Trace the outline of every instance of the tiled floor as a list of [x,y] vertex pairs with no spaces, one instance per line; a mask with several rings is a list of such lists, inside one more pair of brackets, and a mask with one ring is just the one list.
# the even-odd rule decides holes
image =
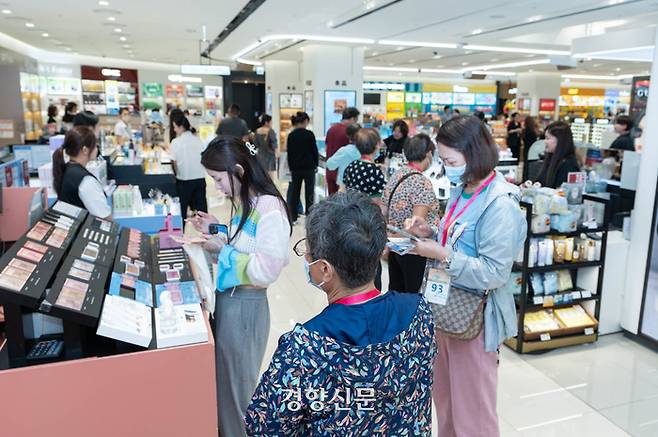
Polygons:
[[[505,437],[553,436],[576,437],[658,436],[658,354],[618,334],[601,337],[597,343],[558,350],[538,355],[518,355],[505,346],[501,350],[501,363],[499,371],[498,405],[501,435]],[[296,322],[303,322],[317,314],[326,306],[326,298],[324,294],[307,283],[304,274],[302,261],[291,252],[290,262],[278,280],[268,290],[272,324],[263,369],[267,367],[276,347],[279,336],[292,328]],[[303,218],[294,229],[292,243],[303,238]],[[387,273],[384,269],[384,290],[386,286]],[[225,207],[214,211],[225,210],[222,216],[226,217]]]

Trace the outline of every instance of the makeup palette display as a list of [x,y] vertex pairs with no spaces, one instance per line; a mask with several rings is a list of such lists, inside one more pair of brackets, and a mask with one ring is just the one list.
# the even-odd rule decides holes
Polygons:
[[119,240],[119,224],[104,220],[90,215],[85,221],[70,251],[70,255],[74,257],[97,265],[101,265],[109,268],[113,267],[116,250]]

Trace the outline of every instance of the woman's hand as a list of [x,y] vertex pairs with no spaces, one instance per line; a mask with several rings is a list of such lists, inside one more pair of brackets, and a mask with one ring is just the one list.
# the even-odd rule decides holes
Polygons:
[[209,234],[209,224],[219,224],[219,220],[213,216],[207,213],[201,211],[197,211],[196,215],[190,219],[186,219],[186,221],[192,224],[195,229],[199,232],[203,234]]
[[202,246],[204,250],[211,254],[215,255],[219,253],[222,249],[226,243],[225,237],[222,233],[217,235],[204,235],[206,241]]
[[406,231],[418,237],[423,238],[428,238],[433,235],[433,231],[424,218],[416,216],[411,217],[413,218],[406,219],[404,225]]
[[417,246],[410,253],[418,255],[424,257],[441,261],[444,261],[451,253],[451,249],[447,247],[441,245],[437,242],[433,240],[425,239],[413,243]]

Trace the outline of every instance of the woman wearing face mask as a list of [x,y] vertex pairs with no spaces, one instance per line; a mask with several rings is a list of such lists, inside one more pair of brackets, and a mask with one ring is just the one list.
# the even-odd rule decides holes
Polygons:
[[575,156],[575,149],[572,132],[568,124],[561,121],[550,124],[545,131],[545,137],[546,153],[544,157],[544,163],[537,179],[544,187],[557,188],[567,181],[569,172],[580,172],[580,167]]
[[523,246],[526,235],[525,215],[519,207],[520,193],[519,188],[506,182],[503,176],[495,171],[498,160],[498,149],[492,137],[480,121],[474,117],[461,117],[447,122],[441,127],[437,137],[439,154],[445,164],[447,177],[460,185],[452,190],[446,214],[438,230],[434,229],[423,219],[415,217],[407,222],[408,231],[426,239],[417,243],[416,253],[432,260],[433,279],[443,270],[450,279],[448,297],[458,289],[480,296],[486,296],[483,314],[484,323],[476,337],[470,340],[463,340],[447,335],[442,329],[441,319],[436,316],[446,302],[436,301],[430,287],[424,291],[434,310],[439,352],[434,365],[433,397],[437,408],[438,434],[442,436],[480,436],[495,437],[499,435],[496,407],[497,387],[498,347],[504,340],[517,334],[516,308],[513,294],[500,288],[508,281],[514,260]]
[[[203,247],[217,258],[218,270],[216,304],[214,316],[216,343],[216,372],[219,430],[222,436],[240,437],[246,435],[243,419],[257,383],[269,333],[270,319],[266,290],[278,277],[284,267],[288,263],[291,226],[285,202],[269,176],[257,159],[255,147],[248,147],[240,138],[229,136],[217,136],[208,146],[201,156],[201,163],[215,182],[217,189],[223,192],[231,199],[233,210],[227,242],[223,237],[210,237]],[[208,235],[210,223],[218,223],[216,217],[200,212],[191,222],[198,231]]]
[[[415,136],[404,145],[404,154],[410,164],[397,170],[389,180],[384,191],[383,202],[385,213],[389,224],[403,229],[405,220],[415,216],[419,217],[434,225],[438,225],[439,221],[438,217],[439,205],[431,182],[423,173],[432,163],[435,147],[428,135],[420,133]],[[388,259],[389,273],[389,290],[395,290],[401,292],[418,292],[421,286],[426,263],[426,259],[420,256],[411,254],[400,255],[392,251]]]
[[88,210],[90,214],[102,218],[111,219],[111,210],[104,191],[98,179],[86,169],[86,165],[91,161],[95,160],[98,155],[97,141],[93,129],[86,127],[75,127],[67,132],[62,146],[53,153],[53,185],[59,200]]
[[[380,211],[363,193],[349,191],[337,194],[319,203],[311,211],[306,222],[306,238],[295,244],[294,253],[304,259],[308,281],[327,295],[328,305],[321,313],[282,336],[269,368],[264,374],[251,402],[246,417],[247,431],[250,436],[368,436],[372,435],[401,436],[431,436],[431,405],[432,363],[436,353],[431,312],[427,303],[418,294],[382,293],[373,284],[379,258],[386,241],[386,223]],[[299,404],[295,394],[299,391]]]

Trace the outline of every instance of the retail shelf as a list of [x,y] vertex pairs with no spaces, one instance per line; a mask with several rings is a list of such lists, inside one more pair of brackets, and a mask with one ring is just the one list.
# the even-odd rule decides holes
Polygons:
[[522,353],[529,353],[544,350],[548,350],[568,346],[596,342],[598,338],[598,332],[596,331],[589,335],[583,333],[553,338],[545,341],[537,340],[527,340],[522,342],[520,350],[518,341],[516,337],[510,339],[505,341],[506,345],[516,351],[520,351]]
[[[601,261],[592,261],[588,262],[568,263],[554,264],[547,266],[536,267],[528,268],[527,271],[529,273],[539,273],[555,271],[564,270],[575,270],[580,268],[589,267],[601,267],[604,263]],[[522,271],[523,267],[521,263],[515,263],[513,267],[514,271]]]
[[543,233],[531,233],[529,238],[538,238],[550,236],[576,237],[583,233],[589,234],[592,233],[605,232],[603,231],[607,230],[601,227],[592,229],[588,228],[581,228],[575,231],[571,232],[561,232],[553,230]]
[[[589,293],[589,295],[585,294],[585,298],[582,293],[588,293],[588,291],[578,287],[571,290],[551,295],[531,296],[528,297],[529,301],[527,302],[525,307],[527,311],[537,310],[545,308],[558,308],[570,306],[584,302],[593,300],[600,301],[600,295]],[[567,296],[569,295],[573,298],[569,302],[563,301],[559,303],[554,303],[557,296]],[[515,295],[515,299],[518,305],[521,306],[521,300],[520,295]],[[546,299],[552,297],[553,299],[553,303],[549,303]],[[540,298],[542,302],[538,302]],[[575,296],[581,296],[579,297],[573,297]]]

